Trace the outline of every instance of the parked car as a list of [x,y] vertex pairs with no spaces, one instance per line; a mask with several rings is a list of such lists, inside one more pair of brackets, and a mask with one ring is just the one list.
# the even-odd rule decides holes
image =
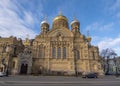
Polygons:
[[120,75],[120,73],[115,74],[116,77],[119,77]]
[[0,72],[0,77],[6,76],[6,73],[2,72]]
[[96,73],[85,73],[87,74],[83,74],[82,77],[83,78],[98,78],[98,74]]
[[0,77],[3,77],[4,76],[3,72],[0,72]]

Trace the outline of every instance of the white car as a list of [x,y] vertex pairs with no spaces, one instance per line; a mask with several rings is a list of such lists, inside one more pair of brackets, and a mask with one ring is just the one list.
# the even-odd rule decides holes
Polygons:
[[4,73],[2,72],[0,72],[0,77],[3,77],[4,75]]

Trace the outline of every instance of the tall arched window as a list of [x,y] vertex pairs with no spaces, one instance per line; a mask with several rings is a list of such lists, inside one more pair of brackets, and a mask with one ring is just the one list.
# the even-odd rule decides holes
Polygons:
[[95,60],[95,56],[94,51],[92,52],[93,60]]
[[61,48],[59,46],[57,54],[58,53],[57,55],[59,55],[56,57],[61,58]]
[[80,54],[78,50],[77,51],[76,49],[75,54],[76,59],[80,59]]
[[39,57],[42,58],[44,57],[44,50],[42,45],[40,45],[39,48]]
[[56,48],[54,46],[52,49],[52,58],[55,58],[56,56]]
[[66,47],[64,47],[63,50],[63,58],[66,59]]

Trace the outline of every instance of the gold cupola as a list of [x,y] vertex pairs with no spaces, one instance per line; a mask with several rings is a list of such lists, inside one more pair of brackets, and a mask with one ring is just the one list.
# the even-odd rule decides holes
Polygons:
[[89,41],[90,43],[92,39],[89,35],[87,38],[88,43]]
[[90,43],[92,39],[90,35],[89,36],[89,31],[87,31],[87,36],[88,34],[87,38],[87,42]]
[[57,16],[53,19],[53,22],[55,22],[59,20],[63,20],[68,22],[68,19],[64,16],[62,14]]
[[53,19],[53,23],[52,28],[55,29],[60,29],[58,28],[62,27],[68,28],[68,20],[64,15],[60,14]]

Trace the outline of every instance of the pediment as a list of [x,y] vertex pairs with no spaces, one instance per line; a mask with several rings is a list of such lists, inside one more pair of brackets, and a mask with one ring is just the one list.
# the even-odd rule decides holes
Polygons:
[[48,34],[49,37],[56,37],[60,35],[64,37],[73,37],[73,34],[69,29],[65,28],[60,28],[62,29],[57,29],[51,30]]

